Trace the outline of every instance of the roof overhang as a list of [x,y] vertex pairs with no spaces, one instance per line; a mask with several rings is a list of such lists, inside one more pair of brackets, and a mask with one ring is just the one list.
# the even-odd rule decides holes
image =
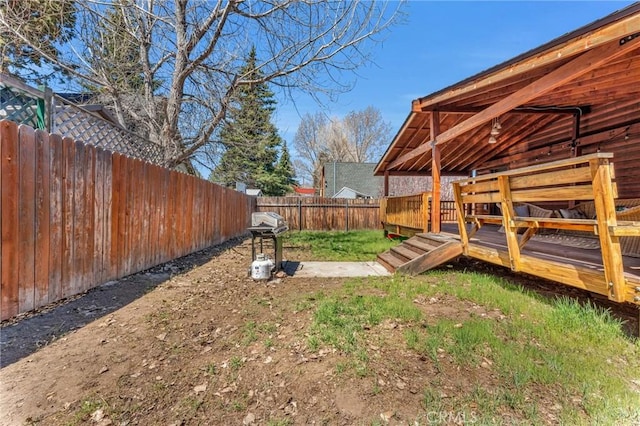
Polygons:
[[[375,169],[375,174],[429,174],[431,170],[431,153],[434,146],[439,146],[443,174],[466,174],[503,156],[513,153],[572,143],[579,137],[638,121],[640,109],[640,5],[636,3],[624,9],[490,69],[430,95],[414,100],[408,116]],[[496,144],[488,144],[493,122],[498,119],[502,127]],[[433,137],[432,124],[434,119],[438,121],[439,133]]]

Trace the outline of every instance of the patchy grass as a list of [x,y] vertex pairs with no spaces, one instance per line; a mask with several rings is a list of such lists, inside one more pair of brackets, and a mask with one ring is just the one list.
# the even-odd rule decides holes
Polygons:
[[[141,311],[140,305],[127,307],[113,317],[123,325],[82,330],[30,360],[29,369],[43,374],[32,390],[38,401],[46,401],[48,392],[56,392],[57,412],[33,419],[32,423],[57,425],[97,423],[90,416],[99,408],[112,424],[241,424],[253,414],[257,425],[283,425],[296,423],[382,425],[386,424],[577,425],[640,425],[640,344],[622,334],[621,324],[600,308],[566,299],[551,302],[492,275],[442,270],[411,278],[401,276],[348,279],[287,279],[267,284],[250,281],[238,254],[248,257],[248,244],[244,253],[230,249],[212,262],[185,275],[180,281],[191,285],[168,285],[149,295]],[[54,386],[49,377],[64,378],[69,369],[51,369],[51,360],[62,359],[77,347],[92,347],[90,353],[73,365],[78,385],[67,390]],[[170,339],[158,344],[158,333],[170,331]],[[96,376],[95,368],[104,365],[111,366],[107,373]],[[142,322],[135,330],[124,325]],[[62,408],[63,401],[72,401],[68,408]],[[206,383],[205,393],[195,390]]]
[[[338,373],[352,371],[357,377],[376,376],[375,368],[370,365],[365,332],[386,320],[401,322],[406,348],[427,359],[441,372],[444,362],[462,371],[477,371],[493,378],[443,399],[439,396],[442,390],[435,385],[423,389],[425,409],[463,413],[481,423],[493,423],[507,412],[532,424],[552,422],[567,424],[613,424],[628,425],[640,423],[640,394],[636,386],[640,381],[640,342],[627,339],[622,330],[622,325],[606,311],[589,304],[583,305],[571,299],[562,298],[554,302],[544,301],[497,277],[474,273],[452,272],[436,272],[414,278],[399,276],[350,281],[338,292],[315,300],[315,308],[307,346],[313,352],[327,346],[335,348],[348,358],[338,366]],[[460,305],[461,318],[440,317],[428,323],[417,302],[419,298],[452,299]],[[465,314],[466,304],[479,308]]]
[[361,231],[339,232],[312,231],[288,232],[285,237],[284,244],[289,247],[295,247],[311,251],[313,261],[368,261],[375,260],[377,254],[381,253],[398,244],[398,242],[385,238],[382,230],[363,230]]

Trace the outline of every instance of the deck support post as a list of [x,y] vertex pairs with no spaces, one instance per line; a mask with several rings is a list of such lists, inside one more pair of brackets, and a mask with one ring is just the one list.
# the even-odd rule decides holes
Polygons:
[[431,232],[437,233],[441,233],[441,210],[440,206],[441,196],[441,171],[440,148],[436,143],[436,139],[440,131],[440,119],[438,111],[432,111],[431,116],[431,121],[430,125],[432,145],[432,190],[430,219],[431,223]]
[[509,181],[509,176],[503,175],[498,177],[498,184],[501,201],[502,220],[506,238],[509,254],[511,269],[516,272],[520,270],[520,248],[517,235],[517,229],[514,224],[515,213],[513,207],[510,184]]
[[[423,192],[421,202],[421,214],[420,212],[421,218],[419,219],[423,220],[423,233],[431,232],[435,232],[432,227],[430,228],[430,224],[429,215],[430,215],[429,202],[431,198],[431,193],[427,192]],[[433,222],[431,224],[433,227]]]
[[457,216],[458,227],[464,255],[467,256],[469,252],[469,238],[466,227],[465,212],[464,204],[462,198],[461,188],[460,183],[454,181],[453,188],[454,198]]
[[389,171],[385,169],[384,174],[384,197],[388,197],[389,195]]
[[605,158],[597,158],[589,161],[591,172],[598,233],[601,249],[605,278],[608,288],[608,298],[613,301],[620,302],[625,301],[625,285],[623,260],[619,241],[619,237],[611,235],[608,227],[617,225],[614,199],[618,197],[612,182],[611,169],[609,165],[609,160]]

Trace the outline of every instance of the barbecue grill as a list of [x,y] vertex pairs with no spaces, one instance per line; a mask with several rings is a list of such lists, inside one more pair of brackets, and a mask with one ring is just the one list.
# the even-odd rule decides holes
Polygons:
[[283,217],[273,212],[256,212],[252,213],[251,222],[252,226],[248,228],[252,235],[252,261],[255,261],[257,256],[256,247],[256,239],[259,243],[260,253],[264,253],[264,239],[271,240],[274,254],[274,267],[276,271],[281,269],[282,265],[282,253],[283,243],[282,236],[288,230],[288,226]]

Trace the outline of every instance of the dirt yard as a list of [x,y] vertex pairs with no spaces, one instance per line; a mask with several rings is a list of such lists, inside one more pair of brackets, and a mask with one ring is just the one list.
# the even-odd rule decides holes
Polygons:
[[[425,408],[424,387],[437,380],[442,399],[479,382],[489,385],[499,379],[484,369],[465,370],[443,359],[438,372],[430,361],[406,349],[403,339],[403,325],[388,321],[367,331],[370,371],[362,376],[339,368],[349,361],[341,354],[327,347],[311,352],[307,344],[315,294],[339,288],[344,279],[306,279],[286,277],[266,283],[252,281],[247,275],[250,258],[250,241],[240,241],[213,248],[94,290],[82,298],[49,309],[47,313],[3,324],[2,353],[4,366],[0,372],[0,424],[5,425],[37,424],[48,425],[88,424],[101,425],[175,425],[210,424],[251,425],[323,424],[338,425],[367,424],[459,424],[473,420],[456,411],[435,412]],[[424,307],[429,316],[464,318],[479,307],[443,300],[427,302]],[[287,247],[284,256],[291,260],[309,260],[306,253]],[[504,419],[523,420],[506,411]],[[551,410],[547,418],[551,424],[554,418]],[[456,264],[463,269],[474,265]]]

